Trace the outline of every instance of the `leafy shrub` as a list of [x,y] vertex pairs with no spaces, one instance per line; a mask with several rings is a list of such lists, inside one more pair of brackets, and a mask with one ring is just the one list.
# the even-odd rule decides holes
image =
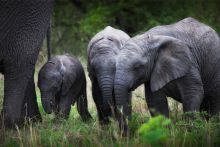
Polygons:
[[160,143],[167,140],[169,136],[169,129],[166,127],[171,124],[171,120],[168,119],[163,116],[159,115],[161,116],[154,117],[149,120],[150,121],[142,125],[141,126],[138,131],[140,138],[143,142],[151,144],[155,144]]

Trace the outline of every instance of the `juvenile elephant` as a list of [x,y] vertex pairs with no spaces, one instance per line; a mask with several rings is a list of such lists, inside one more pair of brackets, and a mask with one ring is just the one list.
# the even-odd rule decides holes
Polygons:
[[[112,112],[116,113],[115,112],[114,101],[114,92],[113,88],[114,84],[113,85],[114,80],[115,70],[116,57],[120,49],[126,41],[130,38],[127,34],[120,30],[107,26],[106,28],[94,36],[89,43],[87,53],[88,51],[88,68],[89,76],[92,82],[92,92],[93,98],[97,108],[99,119],[101,124],[107,124],[109,121],[108,117],[113,115]],[[128,113],[130,113],[130,108],[127,108]]]
[[32,119],[35,118],[41,118],[36,99],[36,96],[34,80],[34,68],[38,55],[40,48],[49,26],[50,18],[52,12],[53,0],[22,1],[9,0],[5,1],[0,1],[0,72],[4,74],[4,88],[3,113],[4,123],[6,127],[13,127],[16,123],[16,125],[20,125],[24,121],[24,117]]
[[135,36],[126,43],[121,50],[118,56],[116,64],[116,72],[114,85],[116,104],[120,109],[128,100],[128,92],[133,90],[143,83],[145,84],[145,90],[146,100],[152,115],[158,114],[162,114],[168,117],[169,115],[168,106],[166,96],[169,96],[182,103],[184,112],[192,111],[198,111],[202,110],[207,111],[212,115],[216,114],[220,112],[220,39],[216,32],[208,26],[192,18],[187,18],[173,24],[155,27],[143,34]]
[[74,105],[75,102],[77,102],[77,109],[83,121],[88,120],[91,116],[88,110],[86,90],[86,79],[85,75],[84,70],[81,64],[77,59],[72,57],[69,55],[58,55],[51,58],[41,69],[39,73],[38,81],[38,85],[40,89],[41,94],[41,98],[44,110],[49,113],[55,112],[57,116],[60,116],[64,118],[68,118],[72,104]]

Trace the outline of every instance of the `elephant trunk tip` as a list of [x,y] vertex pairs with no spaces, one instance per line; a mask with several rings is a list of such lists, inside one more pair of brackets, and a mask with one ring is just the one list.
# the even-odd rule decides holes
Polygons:
[[52,96],[45,96],[47,97],[43,96],[41,99],[42,101],[42,105],[44,110],[47,114],[51,114],[53,110],[52,111],[54,103],[52,100]]
[[127,86],[120,84],[122,83],[118,84],[116,83],[114,87],[115,89],[114,88],[115,92],[115,100],[117,109],[122,112],[123,110],[123,106],[125,106],[128,102],[129,97],[128,93],[129,91],[127,87]]

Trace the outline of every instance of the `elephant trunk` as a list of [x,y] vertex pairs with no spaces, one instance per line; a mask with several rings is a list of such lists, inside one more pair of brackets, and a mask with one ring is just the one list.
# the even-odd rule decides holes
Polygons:
[[50,93],[46,92],[42,92],[41,95],[41,99],[43,107],[45,112],[49,114],[52,113],[53,105],[53,100],[52,102],[53,98],[53,95]]
[[119,127],[121,132],[123,136],[127,136],[128,131],[128,127],[126,121],[126,107],[128,107],[129,97],[129,89],[128,82],[129,82],[125,75],[127,74],[125,73],[116,73],[115,78],[114,84],[115,100],[116,105],[117,109],[117,118],[119,123]]
[[103,108],[104,113],[108,113],[110,111],[111,107],[113,104],[113,94],[112,96],[113,88],[113,77],[110,75],[106,75],[106,74],[102,76],[100,76],[99,81],[99,85],[101,89],[102,93],[103,101],[102,100],[103,106],[102,104]]
[[114,85],[115,95],[115,99],[117,108],[121,110],[121,113],[123,109],[121,108],[125,107],[125,106],[128,102],[128,96],[129,98],[128,91],[128,90],[126,86],[122,85],[122,83],[116,80],[116,83]]
[[126,76],[126,73],[117,72],[115,76],[114,86],[115,94],[115,100],[117,108],[121,107],[121,108],[125,106],[128,102],[129,98],[128,89],[129,91],[129,85],[128,87],[129,80]]

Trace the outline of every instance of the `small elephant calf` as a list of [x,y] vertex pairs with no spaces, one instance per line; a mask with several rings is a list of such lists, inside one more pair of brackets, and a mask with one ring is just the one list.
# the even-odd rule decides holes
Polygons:
[[86,91],[86,79],[83,67],[79,61],[69,55],[58,55],[51,58],[41,69],[38,76],[38,86],[40,89],[41,94],[41,98],[44,110],[48,113],[52,113],[53,110],[57,116],[67,119],[70,113],[71,105],[77,102],[77,109],[83,121],[85,121],[91,118],[91,116],[88,110]]

